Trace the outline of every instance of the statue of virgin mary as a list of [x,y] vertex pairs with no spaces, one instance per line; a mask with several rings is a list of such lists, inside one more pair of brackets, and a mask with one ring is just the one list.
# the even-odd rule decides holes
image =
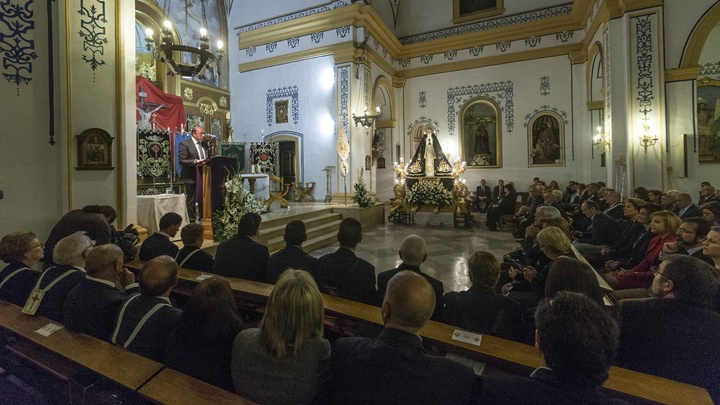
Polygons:
[[425,132],[421,141],[413,157],[408,166],[406,177],[435,177],[450,176],[452,173],[452,167],[443,152],[435,133],[431,133]]

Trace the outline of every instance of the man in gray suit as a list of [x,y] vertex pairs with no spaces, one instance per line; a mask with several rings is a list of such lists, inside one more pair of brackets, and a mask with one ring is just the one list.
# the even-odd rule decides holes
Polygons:
[[185,185],[186,203],[189,217],[193,223],[196,216],[195,208],[196,198],[196,167],[201,165],[209,158],[209,153],[207,145],[204,141],[205,133],[202,126],[194,125],[191,132],[192,138],[180,142],[178,146],[178,157],[181,167],[182,165],[180,176]]

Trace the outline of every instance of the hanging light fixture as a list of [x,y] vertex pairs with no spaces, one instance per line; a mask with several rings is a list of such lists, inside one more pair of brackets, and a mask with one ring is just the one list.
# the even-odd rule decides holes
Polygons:
[[603,131],[601,126],[597,126],[597,133],[593,139],[593,144],[598,150],[603,151],[610,146],[610,141],[606,134]]
[[372,115],[368,114],[367,106],[364,110],[364,114],[361,116],[356,116],[354,112],[352,113],[352,117],[355,123],[356,128],[359,124],[366,128],[371,128],[375,122],[382,114],[380,107],[378,106],[376,109],[376,114]]
[[653,146],[657,143],[658,139],[656,135],[651,132],[650,126],[648,122],[649,119],[646,114],[643,120],[643,134],[639,137],[640,141],[640,146],[644,147],[646,154],[648,148]]

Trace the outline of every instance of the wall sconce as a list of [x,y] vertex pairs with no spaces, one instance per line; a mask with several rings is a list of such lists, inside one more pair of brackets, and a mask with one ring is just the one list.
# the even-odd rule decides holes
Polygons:
[[602,128],[603,127],[599,126],[597,128],[597,134],[594,136],[593,141],[593,145],[599,150],[604,151],[606,147],[609,148],[610,146],[610,140],[607,136],[607,135],[603,133]]
[[657,143],[658,139],[655,135],[650,133],[650,126],[648,123],[648,118],[644,116],[643,131],[643,135],[639,136],[641,146],[644,147],[646,154],[648,148],[653,146]]
[[382,112],[379,106],[376,109],[376,115],[369,115],[368,113],[367,106],[364,110],[364,115],[360,116],[356,116],[354,112],[352,113],[352,117],[355,123],[356,128],[359,124],[366,128],[371,128],[379,117],[382,116]]
[[154,46],[154,40],[153,36],[154,32],[153,29],[148,27],[145,31],[146,35],[145,39],[146,43],[146,49],[151,52]]

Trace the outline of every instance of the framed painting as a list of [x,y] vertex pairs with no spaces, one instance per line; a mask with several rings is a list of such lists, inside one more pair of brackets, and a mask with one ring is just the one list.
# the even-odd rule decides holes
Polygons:
[[187,113],[186,127],[186,131],[190,133],[193,127],[193,126],[198,125],[202,126],[204,130],[205,128],[205,116],[201,115],[195,115]]
[[493,100],[485,98],[478,98],[470,101],[461,109],[460,118],[460,155],[462,160],[466,162],[467,168],[502,168],[502,156],[501,149],[502,141],[500,113],[499,107]]
[[214,135],[220,139],[223,139],[223,125],[222,120],[221,118],[217,118],[211,117],[210,119],[211,125],[210,132],[213,136]]
[[100,128],[90,128],[77,135],[78,155],[77,154],[78,163],[77,170],[111,170],[115,168],[112,165],[112,144],[114,138],[110,136],[108,132]]
[[696,102],[697,114],[697,141],[698,157],[699,163],[720,163],[720,103],[717,102],[720,98],[720,80],[715,80],[706,77],[697,81],[697,98]]
[[564,130],[562,118],[556,114],[549,112],[540,112],[530,119],[528,126],[529,167],[544,166],[564,166],[565,163],[564,158],[565,153],[564,142]]
[[504,0],[453,0],[453,23],[461,23],[482,18],[503,14],[505,10],[504,5]]
[[274,101],[275,113],[275,123],[288,123],[288,108],[289,102],[287,100]]

